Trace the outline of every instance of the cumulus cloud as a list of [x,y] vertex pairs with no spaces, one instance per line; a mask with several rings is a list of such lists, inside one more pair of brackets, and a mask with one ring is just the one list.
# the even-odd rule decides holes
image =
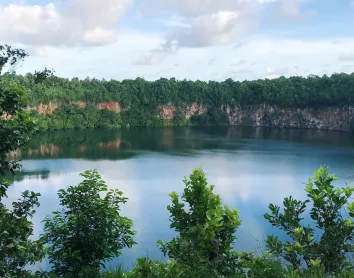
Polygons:
[[0,42],[19,43],[26,45],[40,46],[49,45],[55,46],[98,45],[110,44],[116,40],[116,24],[133,0],[72,0],[68,1],[62,0],[57,2],[44,5],[9,4],[6,6],[0,6]]
[[[237,37],[242,35],[249,30],[257,16],[257,12],[261,10],[265,3],[274,2],[278,0],[221,0],[217,1],[205,0],[182,0],[178,1],[174,0],[147,0],[142,3],[142,9],[143,13],[153,13],[154,16],[162,14],[165,16],[170,13],[170,17],[164,20],[166,26],[172,27],[165,34],[165,45],[158,49],[172,53],[170,47],[172,44],[176,50],[183,48],[202,48],[206,47],[230,44],[234,42]],[[154,49],[147,57],[154,57],[157,49]],[[155,10],[148,10],[153,7]]]

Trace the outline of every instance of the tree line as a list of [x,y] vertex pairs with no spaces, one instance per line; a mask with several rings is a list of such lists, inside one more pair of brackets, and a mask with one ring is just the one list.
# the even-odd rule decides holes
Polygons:
[[281,107],[301,108],[310,107],[319,108],[333,106],[354,105],[354,74],[336,73],[331,75],[300,77],[266,79],[250,81],[236,81],[230,78],[222,82],[181,80],[161,78],[155,81],[147,81],[142,78],[137,78],[133,80],[123,80],[123,81],[88,78],[82,80],[77,78],[68,79],[58,77],[46,69],[46,73],[38,72],[34,74],[29,73],[25,75],[8,74],[7,77],[15,80],[17,84],[30,89],[29,96],[29,105],[35,105],[40,103],[59,102],[66,103],[74,101],[83,101],[89,103],[95,103],[115,101],[120,103],[122,107],[140,108],[171,104],[178,107],[184,104],[198,103],[210,107],[218,107],[235,104],[248,105],[260,104],[264,103]]
[[[78,78],[66,79],[54,75],[53,71],[46,69],[42,71],[18,75],[12,71],[2,75],[3,79],[11,80],[28,91],[28,100],[29,106],[33,107],[39,104],[60,103],[61,107],[55,110],[53,114],[44,116],[33,110],[32,114],[36,119],[40,130],[83,128],[113,128],[137,126],[190,125],[228,125],[229,120],[225,111],[227,106],[241,105],[258,106],[262,104],[267,104],[283,108],[309,108],[320,109],[328,107],[343,107],[354,105],[354,74],[336,73],[329,76],[325,75],[321,76],[295,77],[257,80],[240,82],[229,78],[222,82],[181,80],[161,78],[155,81],[148,81],[141,78],[123,81],[88,78],[82,80]],[[177,108],[173,121],[165,121],[157,117],[160,105],[171,105]],[[183,112],[183,108],[196,103],[207,108],[207,112],[202,115],[195,115],[187,121]],[[96,104],[104,102],[118,102],[123,110],[119,115],[98,109]],[[83,109],[73,103],[80,101],[84,102],[88,105]]]

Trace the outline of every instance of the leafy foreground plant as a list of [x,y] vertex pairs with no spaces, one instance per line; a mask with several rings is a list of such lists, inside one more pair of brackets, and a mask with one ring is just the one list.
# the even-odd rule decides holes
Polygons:
[[[25,109],[27,104],[26,95],[26,91],[15,83],[5,78],[4,75],[0,75],[0,273],[0,277],[30,277],[30,272],[24,269],[27,266],[41,260],[44,256],[44,245],[39,241],[29,239],[33,231],[33,223],[27,218],[31,218],[35,212],[34,208],[39,205],[38,198],[40,194],[32,192],[26,191],[22,194],[22,198],[16,202],[12,203],[12,210],[7,208],[3,203],[6,192],[11,183],[7,180],[9,174],[12,174],[22,166],[8,154],[24,146],[29,141],[29,135],[34,129],[35,125],[29,116],[29,114]],[[5,67],[13,68],[28,56],[22,49],[13,48],[7,45],[0,45],[0,74]]]
[[40,194],[32,192],[26,191],[22,194],[22,199],[13,203],[13,210],[11,211],[2,206],[0,213],[0,231],[1,235],[0,242],[0,277],[31,277],[31,273],[24,269],[28,264],[32,264],[42,260],[45,254],[44,244],[37,240],[30,240],[29,238],[33,232],[33,223],[27,219],[32,217],[35,212],[34,207],[39,206],[38,197]]
[[[135,233],[132,229],[132,221],[126,217],[120,215],[120,205],[127,202],[127,198],[123,197],[123,192],[116,190],[108,190],[106,183],[102,179],[95,169],[94,171],[87,171],[81,174],[85,179],[77,186],[72,186],[66,190],[59,190],[58,195],[60,200],[60,204],[64,207],[62,212],[59,211],[53,212],[54,217],[46,217],[44,221],[44,233],[41,238],[45,243],[49,244],[48,249],[48,254],[50,262],[53,266],[53,272],[58,275],[67,275],[64,277],[99,277],[99,270],[101,265],[106,261],[112,258],[120,255],[120,250],[126,247],[131,247],[135,243],[133,239]],[[106,192],[105,196],[102,199],[99,195]]]
[[[269,207],[272,213],[263,215],[271,224],[283,230],[290,237],[291,241],[281,242],[277,236],[269,236],[266,242],[268,250],[275,255],[283,258],[291,265],[294,270],[298,270],[304,267],[320,270],[327,274],[335,274],[345,269],[353,269],[353,264],[348,261],[348,256],[353,255],[354,249],[353,241],[354,233],[354,225],[353,221],[354,213],[354,203],[350,199],[354,191],[354,187],[345,187],[334,189],[333,182],[338,179],[333,174],[329,174],[327,168],[322,166],[314,172],[314,177],[309,179],[305,189],[309,198],[304,201],[295,200],[291,196],[283,200],[284,212],[280,214],[280,207],[270,204]],[[305,213],[308,203],[311,203],[310,217],[314,221],[314,225],[306,227],[300,223],[304,218],[300,216]],[[319,235],[319,240],[315,239],[315,233]]]
[[[164,254],[185,267],[201,267],[207,270],[209,274],[213,271],[217,271],[221,274],[225,274],[236,273],[239,269],[239,261],[240,257],[238,253],[232,251],[234,241],[236,238],[234,235],[241,223],[236,209],[230,209],[226,206],[222,206],[220,196],[213,193],[214,186],[209,186],[205,175],[202,169],[195,169],[189,177],[184,179],[185,188],[180,202],[178,193],[172,192],[170,196],[173,204],[167,207],[171,214],[170,219],[172,223],[170,227],[176,230],[180,235],[172,239],[172,241],[165,243],[158,241],[160,248]],[[248,255],[244,253],[244,260]]]

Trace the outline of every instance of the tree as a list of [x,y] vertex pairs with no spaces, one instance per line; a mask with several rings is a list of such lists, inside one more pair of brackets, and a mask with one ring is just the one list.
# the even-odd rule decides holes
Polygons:
[[[22,198],[18,202],[14,202],[12,211],[5,207],[2,201],[11,182],[7,179],[8,175],[13,173],[20,168],[19,162],[15,160],[11,160],[10,152],[14,153],[28,142],[30,133],[34,130],[34,123],[25,109],[27,104],[26,97],[26,91],[13,81],[8,80],[2,75],[0,75],[0,276],[15,275],[18,277],[27,277],[30,273],[24,269],[28,264],[32,264],[43,258],[44,254],[43,245],[38,241],[34,241],[29,239],[33,231],[33,225],[28,219],[35,213],[34,208],[39,205],[38,198],[39,194],[32,192],[26,191],[22,194]],[[6,45],[0,47],[0,71],[7,65],[13,67],[25,58],[27,55],[22,49],[15,49]]]
[[14,152],[23,146],[28,142],[30,133],[34,130],[35,124],[31,119],[27,110],[25,110],[26,102],[25,90],[20,87],[15,83],[2,80],[0,76],[0,199],[6,195],[6,189],[10,186],[5,177],[9,174],[20,168],[20,164],[16,160],[12,160],[8,155],[10,152]]
[[44,70],[40,71],[35,71],[34,75],[34,79],[35,83],[41,83],[47,79],[47,78],[55,76],[54,75],[54,71],[53,69],[49,69],[45,67]]
[[[98,275],[100,266],[106,261],[120,254],[120,250],[126,247],[131,247],[135,243],[133,239],[135,233],[132,229],[132,221],[126,217],[120,215],[120,205],[127,202],[127,198],[123,197],[123,192],[116,190],[108,190],[106,183],[102,179],[95,169],[94,171],[87,171],[81,174],[85,179],[77,186],[72,186],[66,190],[59,190],[58,195],[60,203],[63,207],[63,211],[57,211],[53,212],[53,217],[46,217],[44,221],[44,233],[41,237],[44,242],[48,244],[48,255],[53,267],[53,271],[59,275],[70,275],[73,277],[78,277],[85,274]],[[101,198],[100,194],[106,192],[105,196]]]
[[[337,273],[344,268],[348,266],[347,255],[353,255],[354,223],[353,224],[354,212],[354,204],[349,201],[354,191],[354,187],[343,187],[335,189],[333,183],[338,178],[328,172],[328,168],[322,166],[314,172],[314,177],[309,179],[305,189],[309,198],[304,201],[295,200],[291,196],[283,200],[284,212],[280,214],[280,207],[272,204],[268,205],[272,213],[263,215],[272,225],[277,227],[284,231],[290,237],[291,241],[281,242],[277,236],[268,236],[266,242],[268,250],[275,255],[282,257],[296,269],[300,269],[304,263],[306,267],[322,267],[325,273]],[[310,217],[314,222],[314,226],[304,226],[302,223],[304,213],[311,202],[312,206],[310,213]],[[315,239],[315,232],[319,235],[319,240]]]
[[[177,193],[173,192],[170,194],[172,205],[167,206],[170,213],[171,228],[175,229],[180,234],[169,242],[165,243],[161,241],[158,242],[163,253],[179,263],[187,265],[198,265],[219,262],[219,271],[225,271],[230,267],[229,262],[235,263],[238,259],[238,255],[232,251],[233,243],[236,238],[234,234],[241,223],[236,209],[230,209],[226,206],[222,206],[221,197],[213,193],[213,186],[209,186],[205,175],[202,169],[195,169],[189,177],[184,179],[185,187],[180,201]],[[224,261],[229,263],[222,264]]]
[[183,111],[179,106],[176,110],[176,113],[173,119],[173,120],[174,125],[178,125],[177,126],[185,124],[186,121],[184,112]]
[[7,275],[11,275],[10,277],[31,277],[30,272],[24,267],[42,260],[45,254],[44,244],[37,240],[29,240],[29,237],[32,236],[33,230],[33,223],[27,219],[32,218],[35,212],[34,208],[39,205],[38,199],[39,193],[26,191],[22,193],[22,198],[16,202],[13,203],[13,210],[10,211],[2,205],[0,215],[0,277],[8,277]]
[[25,59],[28,55],[23,49],[20,49],[14,48],[8,45],[0,45],[0,74],[2,73],[3,69],[7,66],[9,66],[9,71],[12,71],[16,66],[17,65]]

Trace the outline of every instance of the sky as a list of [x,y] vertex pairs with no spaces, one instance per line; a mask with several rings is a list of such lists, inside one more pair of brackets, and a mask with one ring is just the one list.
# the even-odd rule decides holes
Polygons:
[[8,44],[28,50],[30,56],[18,71],[19,73],[32,72],[48,67],[55,70],[56,75],[69,78],[73,77],[123,80],[140,77],[149,80],[168,78],[195,80],[213,80],[220,81],[230,78],[237,80],[249,80],[287,76],[329,75],[337,72],[354,73],[354,0],[52,0],[0,0],[0,44]]

